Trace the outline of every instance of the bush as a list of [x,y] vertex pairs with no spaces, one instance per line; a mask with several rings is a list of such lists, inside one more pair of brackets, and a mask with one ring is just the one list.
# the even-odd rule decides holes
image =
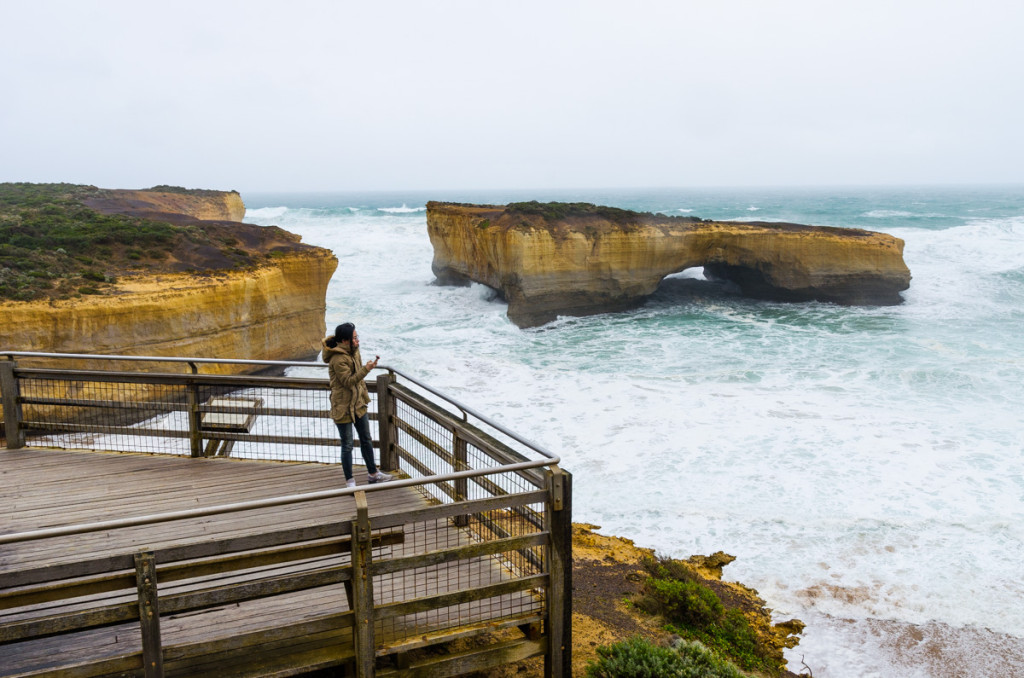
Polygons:
[[644,582],[642,596],[634,603],[638,608],[651,614],[661,615],[668,623],[668,628],[679,635],[696,640],[736,662],[742,669],[762,671],[771,675],[778,675],[785,663],[782,654],[762,644],[754,628],[739,608],[726,610],[717,594],[701,580],[690,564],[681,561],[649,559],[643,566],[652,575]]
[[701,644],[684,642],[676,649],[657,646],[639,636],[624,641],[597,649],[599,658],[587,666],[587,678],[746,678],[744,674],[729,662],[718,658]]
[[706,626],[714,623],[720,619],[724,613],[724,607],[715,592],[698,582],[649,578],[645,583],[642,607],[661,614],[674,623],[689,626]]

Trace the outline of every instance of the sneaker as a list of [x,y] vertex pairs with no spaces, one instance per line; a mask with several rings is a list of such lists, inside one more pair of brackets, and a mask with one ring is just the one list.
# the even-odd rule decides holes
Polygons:
[[371,484],[386,482],[393,480],[393,477],[390,475],[378,470],[376,473],[368,475],[368,482]]
[[356,480],[353,478],[349,479],[347,479],[346,483],[346,487],[349,488],[356,487]]

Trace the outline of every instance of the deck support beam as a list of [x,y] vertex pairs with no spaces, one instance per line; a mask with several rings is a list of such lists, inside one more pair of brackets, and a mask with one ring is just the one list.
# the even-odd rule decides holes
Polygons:
[[385,471],[395,471],[400,469],[396,445],[397,439],[397,430],[394,423],[395,402],[388,387],[396,380],[391,374],[380,374],[376,379],[378,438],[380,465]]
[[15,365],[13,361],[0,362],[0,402],[2,402],[4,414],[4,427],[7,449],[18,449],[24,447],[25,441],[25,434],[20,425],[22,418],[21,405],[19,401],[19,385],[14,373]]
[[550,497],[545,515],[546,528],[550,534],[550,544],[548,548],[548,571],[550,575],[550,585],[548,589],[548,618],[546,623],[549,645],[545,657],[545,678],[569,678],[571,674],[572,630],[572,535],[571,512],[571,475],[554,464],[547,472],[548,489]]
[[373,678],[375,671],[374,605],[372,577],[370,570],[372,558],[371,553],[372,546],[367,502],[365,492],[355,492],[357,517],[352,523],[351,559],[352,567],[352,606],[354,617],[355,663],[357,678]]
[[135,563],[141,634],[142,638],[144,670],[146,678],[163,678],[164,673],[161,641],[155,557],[152,551],[144,551],[134,554]]

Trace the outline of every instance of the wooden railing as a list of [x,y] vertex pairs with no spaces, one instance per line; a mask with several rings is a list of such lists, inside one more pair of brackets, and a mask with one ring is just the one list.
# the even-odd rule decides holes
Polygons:
[[[569,676],[571,661],[571,476],[557,466],[558,458],[454,400],[392,369],[370,382],[379,464],[403,477],[387,484],[331,490],[183,511],[0,535],[0,549],[118,529],[173,525],[208,516],[330,500],[354,501],[350,518],[285,531],[269,524],[255,534],[95,557],[4,573],[0,586],[0,676],[6,676],[3,657],[34,642],[59,646],[72,636],[133,625],[138,630],[118,653],[92,656],[85,650],[73,664],[53,669],[62,675],[196,675],[210,666],[253,667],[251,675],[268,675],[289,667],[353,666],[357,676],[456,675],[544,654],[546,675]],[[329,420],[326,377],[201,374],[204,363],[235,364],[247,362],[120,358],[119,368],[137,359],[190,365],[187,373],[59,368],[53,355],[7,353],[0,366],[4,429],[8,449],[65,447],[157,452],[193,456],[225,453],[248,458],[309,462],[336,456],[338,439]],[[229,638],[165,645],[161,640],[161,619],[272,598],[276,600],[340,585],[345,590],[344,606],[329,596],[302,620],[236,633]],[[457,639],[519,627],[523,634],[459,653],[410,660],[412,651]],[[366,496],[376,492],[405,493],[417,501],[373,515]],[[322,369],[310,363],[251,363],[259,366]],[[456,537],[439,542],[421,535],[449,529]],[[455,580],[436,587],[438,572],[453,572]],[[32,360],[50,360],[47,366],[21,365]],[[49,675],[44,668],[24,675]],[[97,366],[111,358],[94,356]],[[385,668],[379,660],[395,657]]]

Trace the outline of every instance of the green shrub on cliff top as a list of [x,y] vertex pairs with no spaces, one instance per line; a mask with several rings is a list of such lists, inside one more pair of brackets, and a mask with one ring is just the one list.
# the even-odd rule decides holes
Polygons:
[[684,562],[667,559],[659,561],[651,559],[643,563],[651,575],[644,583],[641,597],[634,602],[638,608],[648,613],[662,616],[668,623],[667,628],[685,638],[699,641],[709,648],[732,660],[741,668],[776,675],[780,674],[785,664],[780,651],[764,645],[742,611],[737,608],[727,609],[716,592],[699,577],[691,566]]
[[640,213],[617,208],[580,202],[576,203],[554,202],[541,203],[537,201],[511,203],[506,206],[506,211],[511,213],[531,215],[538,215],[550,221],[563,219],[571,217],[596,216],[617,223],[635,222],[639,216],[650,216],[650,213]]
[[599,647],[597,651],[599,658],[587,666],[587,678],[747,678],[745,674],[727,661],[720,659],[699,643],[683,642],[675,649],[655,645],[643,638],[635,637],[609,646]]

